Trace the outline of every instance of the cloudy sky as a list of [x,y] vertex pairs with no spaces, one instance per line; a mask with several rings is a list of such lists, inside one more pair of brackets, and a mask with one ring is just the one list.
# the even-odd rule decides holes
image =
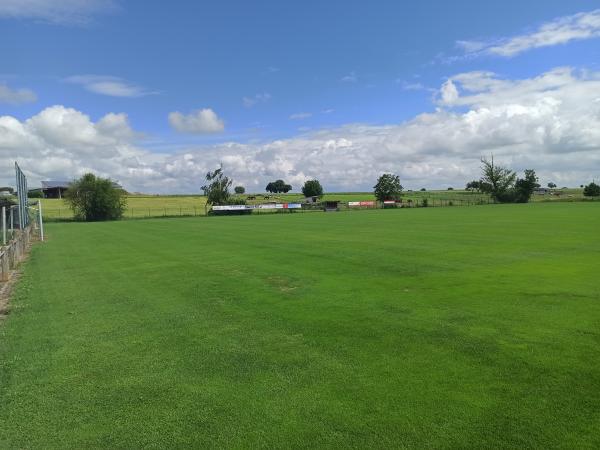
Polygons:
[[479,176],[479,158],[489,155],[519,171],[534,167],[544,184],[552,180],[560,186],[575,186],[600,178],[600,9],[597,1],[547,0],[483,2],[479,0],[439,1],[327,1],[223,0],[219,2],[127,0],[0,0],[0,184],[14,184],[13,163],[17,160],[35,187],[42,179],[67,180],[90,171],[119,180],[128,190],[152,193],[198,193],[206,171],[222,164],[227,174],[250,191],[262,191],[267,182],[281,177],[297,189],[307,178],[318,178],[328,190],[370,190],[381,172],[399,173],[404,186],[411,189],[458,187]]

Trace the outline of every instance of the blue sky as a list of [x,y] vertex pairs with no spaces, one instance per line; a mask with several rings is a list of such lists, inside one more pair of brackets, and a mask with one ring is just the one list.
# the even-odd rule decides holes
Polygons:
[[[206,169],[222,162],[236,180],[258,190],[272,177],[291,179],[296,185],[306,178],[319,177],[329,189],[370,188],[378,172],[398,172],[412,187],[460,185],[477,175],[477,162],[481,154],[506,152],[506,161],[519,169],[535,162],[532,155],[548,153],[553,162],[540,164],[538,170],[546,177],[577,185],[596,175],[598,149],[593,144],[595,136],[562,136],[524,146],[520,136],[497,136],[511,110],[508,106],[539,107],[540,93],[549,89],[544,83],[523,95],[523,88],[559,68],[569,68],[550,89],[561,104],[570,89],[595,91],[600,53],[597,1],[412,2],[376,1],[283,2],[275,1],[170,2],[101,0],[0,0],[0,114],[6,121],[0,128],[0,148],[7,160],[18,156],[30,163],[31,179],[75,176],[88,169],[118,179],[133,189],[155,192],[196,192]],[[480,113],[491,106],[502,109],[494,130],[487,126],[465,142],[420,142],[411,130],[416,126],[424,136],[446,126],[448,139],[462,138],[469,111]],[[537,124],[539,108],[523,114],[550,137],[572,116]],[[37,150],[21,151],[17,137],[24,133]],[[451,91],[456,86],[459,98],[443,97],[444,86]],[[589,102],[588,120],[595,120],[596,103]],[[435,124],[419,120],[422,113],[430,113]],[[386,152],[380,155],[373,146],[385,141]],[[553,146],[571,146],[560,156]],[[84,136],[75,136],[88,125],[91,131]],[[462,144],[470,149],[468,153],[456,152]],[[501,89],[489,80],[504,80]],[[101,120],[111,114],[111,127]],[[358,177],[362,164],[367,175]],[[346,166],[331,162],[349,160]],[[461,119],[454,130],[451,121]],[[337,166],[327,171],[322,164]],[[496,98],[481,100],[483,94]],[[370,165],[369,156],[378,160]]]

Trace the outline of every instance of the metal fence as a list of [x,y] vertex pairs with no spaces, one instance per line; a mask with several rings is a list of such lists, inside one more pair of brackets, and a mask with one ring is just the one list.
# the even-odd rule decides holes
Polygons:
[[[194,207],[133,207],[124,210],[123,219],[129,219],[184,217],[206,216],[210,208],[204,205]],[[448,207],[459,206],[471,206],[489,204],[493,203],[492,199],[482,197],[463,199],[443,199],[432,197],[423,197],[416,199],[405,199],[400,203],[394,204],[394,208]],[[302,204],[302,208],[294,210],[282,209],[263,209],[257,208],[252,210],[250,214],[281,214],[315,212],[323,211],[325,207],[325,202],[319,202],[308,204]],[[55,221],[68,221],[73,219],[73,214],[70,208],[45,209],[43,215],[44,220]],[[357,202],[339,202],[338,211],[357,211],[371,209],[380,209],[385,206],[380,202],[370,201],[373,206],[352,206],[348,204]]]
[[17,218],[17,224],[13,219],[13,225],[16,225],[20,229],[24,229],[29,224],[28,205],[28,195],[27,178],[20,168],[17,162],[15,162],[15,172],[17,195],[17,207],[18,211]]
[[28,201],[27,178],[15,161],[15,169],[17,188],[17,205],[6,205],[1,208],[2,242],[0,249],[0,281],[5,282],[9,280],[12,272],[26,256],[30,243],[34,237],[39,236],[40,240],[44,240],[42,212],[42,205],[40,201],[35,205],[29,205]]

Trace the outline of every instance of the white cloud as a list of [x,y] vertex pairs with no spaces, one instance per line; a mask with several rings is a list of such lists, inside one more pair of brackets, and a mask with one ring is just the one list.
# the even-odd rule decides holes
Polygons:
[[341,78],[341,81],[344,82],[350,83],[354,83],[358,81],[358,78],[355,72],[354,71]]
[[91,21],[95,15],[109,13],[118,10],[118,4],[113,0],[2,0],[0,3],[0,17],[23,19],[31,19],[58,24],[65,24],[82,25]]
[[289,119],[292,120],[301,120],[306,119],[312,117],[313,114],[309,112],[298,112],[300,113],[295,113],[289,116]]
[[108,96],[133,98],[156,94],[156,92],[149,91],[139,86],[130,83],[118,77],[97,75],[76,75],[65,79],[67,82],[81,85],[87,90],[94,93]]
[[440,95],[442,103],[448,105],[452,105],[457,100],[459,96],[458,91],[456,87],[451,79],[448,79],[442,86],[440,90]]
[[69,178],[90,170],[120,181],[131,191],[156,192],[197,192],[205,173],[222,163],[227,173],[250,191],[262,191],[268,179],[283,178],[297,189],[308,178],[317,177],[328,190],[369,190],[382,172],[398,173],[407,188],[459,186],[479,175],[479,157],[493,153],[497,160],[518,170],[535,168],[543,183],[553,181],[561,186],[575,186],[600,176],[600,73],[580,72],[567,68],[559,68],[533,78],[509,81],[489,72],[474,72],[459,74],[450,78],[457,92],[448,105],[438,96],[439,109],[403,123],[380,126],[357,124],[306,132],[290,138],[258,143],[227,142],[208,146],[184,147],[173,153],[153,153],[136,142],[136,134],[130,127],[124,114],[109,114],[95,122],[81,112],[60,106],[49,108],[24,121],[8,116],[0,116],[0,172],[5,178],[2,183],[11,183],[12,163],[17,159],[30,176],[30,186],[45,178]]
[[250,97],[243,97],[242,101],[244,106],[247,108],[250,108],[254,106],[259,103],[264,103],[268,102],[271,98],[271,95],[268,93],[260,93]]
[[204,109],[193,111],[189,114],[185,115],[179,112],[171,112],[168,117],[169,122],[174,129],[180,132],[200,134],[205,134],[222,132],[224,129],[224,123],[211,108]]
[[4,84],[0,84],[0,103],[5,103],[17,105],[20,104],[34,102],[37,100],[37,96],[32,90],[28,89],[12,89]]
[[543,24],[531,31],[517,36],[488,41],[471,41],[461,40],[456,43],[466,54],[474,56],[483,54],[507,57],[511,57],[526,51],[537,48],[566,44],[573,41],[590,39],[600,37],[600,9],[589,12],[584,12],[568,16],[561,17]]
[[327,109],[325,109],[321,111],[321,114],[330,114],[336,111],[334,110],[336,109],[329,108]]

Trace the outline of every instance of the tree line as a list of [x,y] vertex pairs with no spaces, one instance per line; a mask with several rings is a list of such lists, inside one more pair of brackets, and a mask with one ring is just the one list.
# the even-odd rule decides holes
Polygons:
[[[121,219],[126,206],[126,192],[122,189],[115,187],[113,182],[107,178],[98,177],[90,172],[73,182],[65,194],[65,200],[71,207],[77,220],[92,221]],[[492,156],[492,159],[481,158],[481,176],[479,180],[474,180],[466,184],[466,190],[475,190],[489,195],[497,203],[527,203],[536,189],[540,187],[535,171],[527,168],[521,178],[515,171],[505,166],[496,164]],[[247,190],[242,186],[235,186],[233,195],[229,192],[234,181],[224,174],[223,167],[211,171],[205,175],[206,184],[201,187],[209,205],[246,204],[246,199],[241,196]],[[380,201],[399,200],[403,191],[399,176],[391,173],[385,173],[380,176],[373,188],[376,199]],[[317,178],[306,181],[300,190],[304,196],[321,198],[324,194],[323,187]],[[283,180],[279,179],[267,184],[265,191],[272,193],[286,193],[292,190],[292,186]],[[587,197],[600,197],[600,186],[593,181],[584,187],[583,194]],[[550,182],[547,187],[555,188],[557,184]],[[12,188],[1,188],[10,192]]]

